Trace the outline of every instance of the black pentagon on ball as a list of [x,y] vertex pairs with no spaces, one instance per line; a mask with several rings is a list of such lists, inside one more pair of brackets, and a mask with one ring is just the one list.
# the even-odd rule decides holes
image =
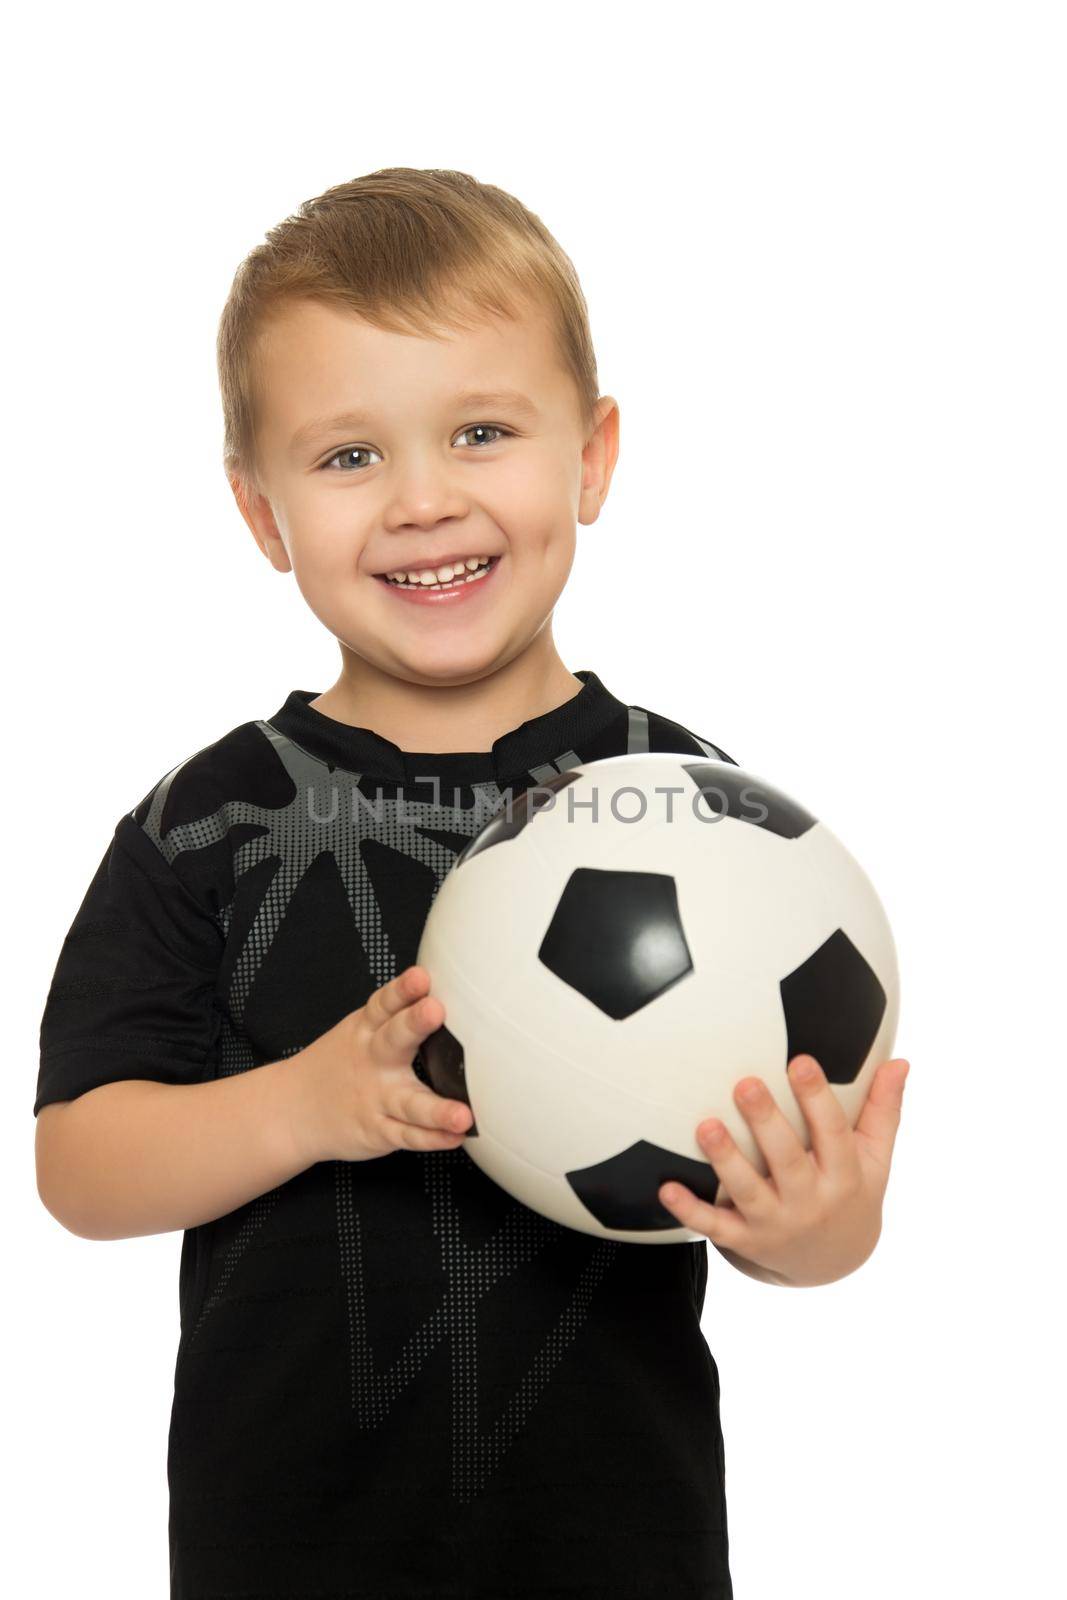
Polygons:
[[694,969],[680,917],[675,879],[668,874],[578,868],[570,875],[538,952],[539,960],[561,980],[617,1021],[628,1017],[657,998]]
[[446,1026],[442,1025],[424,1039],[415,1053],[412,1064],[416,1076],[440,1096],[467,1104],[472,1109],[472,1124],[463,1137],[478,1136],[465,1074],[464,1052],[462,1044]]
[[453,871],[481,851],[516,837],[538,811],[548,805],[555,792],[581,777],[580,769],[571,769],[550,777],[512,798],[509,790],[503,805],[457,857],[453,864]]
[[682,1225],[663,1205],[657,1195],[662,1184],[674,1180],[681,1182],[702,1200],[714,1203],[719,1184],[718,1176],[707,1161],[684,1156],[642,1140],[603,1162],[567,1173],[566,1179],[577,1197],[602,1227],[625,1231],[651,1231],[677,1228]]
[[771,786],[738,768],[716,763],[681,763],[685,772],[690,775],[710,809],[719,815],[747,822],[787,839],[797,838],[815,825],[816,819],[796,802]]
[[845,1084],[854,1082],[873,1044],[884,1015],[888,998],[873,969],[842,929],[838,929],[779,985],[787,1030],[787,1062],[800,1053],[814,1055],[830,1083]]

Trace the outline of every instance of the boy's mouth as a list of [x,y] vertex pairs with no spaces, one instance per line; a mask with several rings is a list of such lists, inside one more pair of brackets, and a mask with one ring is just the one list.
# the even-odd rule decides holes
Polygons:
[[453,576],[446,581],[422,582],[397,581],[386,574],[375,574],[378,581],[395,594],[398,599],[410,602],[439,604],[473,597],[474,592],[484,588],[501,560],[501,556],[491,556],[471,570],[466,568],[467,562],[458,562],[453,565]]

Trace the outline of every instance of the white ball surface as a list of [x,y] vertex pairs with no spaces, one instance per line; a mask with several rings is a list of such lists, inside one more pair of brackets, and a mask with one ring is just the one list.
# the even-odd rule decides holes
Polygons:
[[886,914],[865,872],[832,833],[780,790],[738,766],[697,756],[643,753],[581,764],[518,797],[500,810],[455,862],[431,906],[417,956],[445,1010],[444,1026],[422,1044],[421,1064],[436,1092],[468,1101],[475,1121],[462,1146],[484,1172],[514,1197],[553,1221],[595,1236],[651,1244],[697,1240],[658,1200],[659,1186],[673,1178],[714,1202],[719,1180],[695,1137],[699,1122],[716,1115],[762,1175],[767,1165],[732,1097],[738,1078],[761,1077],[806,1147],[807,1126],[786,1075],[787,1061],[802,1051],[817,1058],[854,1126],[876,1067],[891,1054],[900,1003],[896,955]]

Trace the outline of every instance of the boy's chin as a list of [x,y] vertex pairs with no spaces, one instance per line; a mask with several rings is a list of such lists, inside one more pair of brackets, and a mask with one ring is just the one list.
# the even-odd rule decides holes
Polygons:
[[490,677],[504,664],[507,657],[500,651],[470,652],[462,656],[451,654],[446,658],[432,653],[405,655],[397,665],[396,673],[407,681],[420,684],[426,687],[460,687]]

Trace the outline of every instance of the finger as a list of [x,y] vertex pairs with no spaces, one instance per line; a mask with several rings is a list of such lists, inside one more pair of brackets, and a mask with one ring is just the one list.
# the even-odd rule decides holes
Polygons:
[[768,1181],[760,1175],[740,1150],[723,1123],[712,1117],[697,1128],[698,1142],[730,1199],[746,1221],[762,1218],[773,1207],[775,1200]]
[[433,996],[427,995],[391,1015],[372,1035],[367,1046],[374,1060],[384,1063],[406,1062],[410,1064],[416,1050],[423,1040],[440,1027],[444,1014],[442,1003]]
[[425,1152],[455,1147],[462,1138],[462,1133],[425,1127],[386,1115],[382,1118],[389,1135],[396,1147]]
[[434,1091],[414,1085],[397,1090],[390,1098],[388,1113],[393,1119],[417,1126],[452,1132],[465,1132],[472,1120],[470,1108],[461,1102],[438,1095]]
[[735,1086],[734,1097],[767,1163],[771,1178],[781,1196],[797,1196],[813,1188],[817,1176],[812,1158],[766,1084],[756,1077],[745,1077]]
[[900,1119],[905,1080],[910,1070],[910,1063],[903,1057],[881,1063],[874,1077],[855,1129],[863,1149],[888,1173]]
[[743,1256],[746,1244],[750,1248],[751,1231],[735,1209],[720,1205],[713,1205],[701,1200],[684,1185],[675,1182],[660,1186],[658,1194],[661,1204],[681,1225],[705,1236],[714,1244],[734,1249]]
[[378,1029],[392,1016],[405,1007],[411,1005],[427,993],[430,980],[425,968],[412,965],[370,995],[363,1009],[366,1018],[373,1028]]
[[828,1176],[845,1179],[855,1173],[858,1159],[852,1124],[815,1058],[806,1054],[799,1054],[791,1060],[787,1069],[787,1076],[808,1125],[812,1151],[817,1167]]

